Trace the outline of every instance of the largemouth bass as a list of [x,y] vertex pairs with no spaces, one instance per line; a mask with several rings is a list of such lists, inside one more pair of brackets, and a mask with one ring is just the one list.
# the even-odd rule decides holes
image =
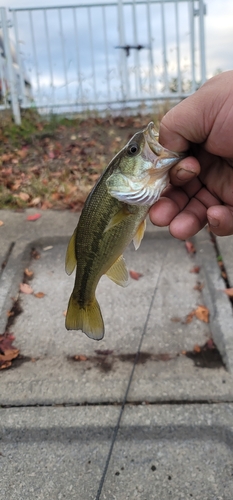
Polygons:
[[169,181],[169,169],[178,162],[183,156],[165,149],[158,142],[158,135],[152,121],[145,129],[135,134],[126,145],[112,160],[90,193],[86,201],[77,226],[69,243],[66,256],[66,273],[71,274],[76,266],[76,275],[74,287],[69,302],[66,317],[66,329],[81,330],[89,337],[98,340],[102,339],[104,335],[104,324],[100,308],[95,296],[95,291],[101,276],[105,274],[117,284],[123,286],[128,285],[128,274],[122,254],[124,250],[133,239],[135,250],[139,247],[144,234],[146,224],[145,219],[151,205],[156,202]]

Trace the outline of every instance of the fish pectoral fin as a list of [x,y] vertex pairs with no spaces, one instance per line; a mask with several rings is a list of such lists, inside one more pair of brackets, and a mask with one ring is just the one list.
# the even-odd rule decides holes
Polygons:
[[105,232],[111,229],[122,222],[125,218],[131,214],[130,210],[128,209],[127,205],[124,205],[110,220],[107,225],[104,231]]
[[146,227],[146,220],[143,220],[140,224],[134,237],[133,240],[134,246],[136,251],[138,249],[144,236],[145,231]]
[[65,325],[67,330],[81,330],[90,338],[96,340],[101,340],[104,335],[104,325],[102,316],[100,308],[96,298],[89,304],[82,307],[80,305],[77,301],[72,294],[69,301],[66,317]]
[[75,253],[75,241],[77,228],[76,228],[69,242],[66,253],[65,264],[65,269],[67,274],[70,275],[71,275],[75,268],[77,264],[77,261]]
[[107,276],[113,281],[117,284],[123,287],[126,287],[129,283],[129,275],[128,271],[126,267],[125,261],[122,255],[121,255],[106,273]]

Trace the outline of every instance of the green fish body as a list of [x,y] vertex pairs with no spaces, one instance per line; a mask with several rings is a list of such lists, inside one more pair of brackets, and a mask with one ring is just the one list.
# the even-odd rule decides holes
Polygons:
[[98,340],[102,339],[104,335],[104,324],[99,305],[95,297],[95,291],[101,276],[105,274],[119,285],[124,286],[128,285],[128,274],[122,254],[132,239],[137,250],[143,237],[145,229],[145,219],[150,207],[158,198],[169,180],[168,172],[171,167],[180,160],[182,156],[164,149],[157,141],[158,135],[155,131],[153,123],[150,123],[146,129],[135,134],[125,147],[114,157],[89,195],[83,209],[77,226],[67,248],[66,261],[66,272],[71,275],[76,266],[76,276],[73,290],[69,302],[66,317],[66,329],[81,330],[89,337]]

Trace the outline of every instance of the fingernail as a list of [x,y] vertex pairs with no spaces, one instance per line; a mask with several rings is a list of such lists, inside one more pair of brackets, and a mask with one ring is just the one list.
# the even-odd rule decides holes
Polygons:
[[215,219],[216,218],[210,217],[208,215],[208,220],[210,225],[213,227],[218,227],[219,225],[219,220]]
[[182,169],[178,170],[177,174],[177,178],[180,180],[188,180],[192,178],[195,174],[194,172],[185,170],[186,169],[180,168]]

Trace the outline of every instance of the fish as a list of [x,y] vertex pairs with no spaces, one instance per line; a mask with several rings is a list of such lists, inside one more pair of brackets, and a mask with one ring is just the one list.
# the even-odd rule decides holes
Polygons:
[[155,128],[154,123],[150,122],[146,128],[134,134],[127,144],[116,154],[107,167],[86,199],[78,224],[69,242],[66,254],[65,270],[69,276],[76,267],[76,274],[73,291],[70,297],[66,314],[65,326],[67,330],[82,330],[90,339],[101,340],[104,335],[104,323],[100,307],[95,295],[96,288],[101,277],[106,275],[117,284],[123,287],[127,286],[129,282],[129,276],[123,256],[124,249],[133,241],[135,249],[139,249],[146,227],[146,217],[150,207],[158,200],[162,192],[169,182],[169,169],[181,160],[184,154],[169,151],[159,144],[158,139],[159,135]]

